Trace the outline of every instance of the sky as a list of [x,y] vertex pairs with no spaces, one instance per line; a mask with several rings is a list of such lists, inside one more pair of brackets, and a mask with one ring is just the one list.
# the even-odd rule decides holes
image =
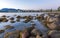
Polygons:
[[60,0],[0,0],[0,9],[5,8],[10,8],[23,9],[38,9],[36,10],[41,9],[52,9],[50,8],[55,9],[57,9],[60,5]]

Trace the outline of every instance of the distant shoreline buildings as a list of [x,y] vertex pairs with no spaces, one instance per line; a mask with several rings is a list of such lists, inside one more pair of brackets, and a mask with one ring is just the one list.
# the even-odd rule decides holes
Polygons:
[[8,8],[4,8],[0,10],[0,12],[50,12],[55,11],[53,12],[58,11],[60,11],[60,7],[59,6],[57,10],[50,9],[42,10],[44,9],[36,10],[26,10],[18,9]]

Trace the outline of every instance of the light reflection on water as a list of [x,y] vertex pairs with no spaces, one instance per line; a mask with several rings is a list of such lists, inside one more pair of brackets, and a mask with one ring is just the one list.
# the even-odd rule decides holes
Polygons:
[[0,13],[0,16],[4,15],[11,16],[15,15],[26,16],[30,15],[35,16],[37,15],[35,14],[41,15],[39,14],[44,14],[42,13]]
[[[32,16],[36,16],[38,14],[39,15],[43,13],[0,13],[0,18],[2,15],[11,16],[9,17],[14,17],[14,19],[17,15],[23,16],[27,16],[31,15]],[[3,26],[12,24],[8,21],[9,22],[4,22],[0,23],[0,29],[4,29]],[[20,19],[23,20],[25,19]],[[13,23],[16,24],[18,23]],[[16,16],[14,16],[15,14]]]
[[[10,25],[11,25],[15,27],[14,29],[6,30],[6,32],[10,32],[16,29],[21,30],[25,29],[23,28],[26,27],[30,27],[31,26],[31,22],[26,23],[22,22],[26,19],[20,19],[21,21],[20,22],[10,23],[9,21],[7,22],[1,22],[0,25],[0,31],[1,29],[5,29],[5,27],[3,26]],[[31,15],[32,16],[36,16],[38,14],[39,15],[43,13],[0,13],[0,18],[2,15],[11,16],[9,17],[14,17],[16,19],[15,17],[17,17],[13,15],[27,16]],[[36,28],[37,28],[43,32],[43,33],[48,30],[48,29],[43,26],[40,22],[36,20],[31,20],[34,21],[35,25],[36,23]],[[2,36],[1,34],[0,37]]]

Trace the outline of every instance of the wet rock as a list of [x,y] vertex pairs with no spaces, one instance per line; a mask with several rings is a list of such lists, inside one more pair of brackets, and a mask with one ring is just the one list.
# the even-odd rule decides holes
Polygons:
[[20,38],[22,38],[22,31],[20,31]]
[[9,22],[14,23],[16,22],[12,20]]
[[10,16],[7,16],[8,19]]
[[23,22],[27,23],[33,19],[31,16],[29,16],[25,18],[27,19]]
[[55,23],[50,23],[52,24],[47,24],[48,28],[52,30],[60,30],[60,25]]
[[36,27],[32,26],[31,27],[25,28],[22,33],[22,37],[25,38],[29,38],[31,35],[31,31]]
[[15,17],[19,19],[22,17],[20,16]]
[[4,38],[20,38],[20,31],[18,30],[14,31],[5,33]]
[[39,15],[41,16],[36,16],[36,18],[39,22],[40,21],[44,20],[44,14]]
[[53,21],[57,21],[60,17],[59,18],[60,15],[58,14],[53,13],[53,14],[47,16],[47,20],[50,22]]
[[31,20],[29,19],[27,19],[23,22],[27,23]]
[[60,23],[59,21],[58,23],[58,18],[48,16],[47,18],[46,16],[45,22],[44,22],[46,26],[47,27],[52,30],[55,30],[60,29],[59,27],[60,27],[59,23]]
[[11,23],[15,23],[14,18],[15,17],[11,17],[10,20]]
[[25,19],[28,17],[26,16],[21,17],[24,19]]
[[28,38],[35,38],[37,37],[31,36]]
[[5,19],[1,22],[9,22],[7,21],[9,20]]
[[17,22],[20,22],[20,19],[16,19]]
[[0,34],[4,32],[4,30],[0,30]]
[[26,28],[30,34],[31,32],[35,27],[35,24],[32,24],[34,25],[31,25],[31,27]]
[[44,18],[45,14],[42,14],[40,15],[42,20],[44,20]]
[[5,28],[8,29],[13,29],[15,27],[8,25],[6,25]]
[[14,20],[14,17],[11,17],[10,20]]
[[9,20],[6,18],[0,18],[0,22],[7,22]]
[[55,23],[47,24],[48,28],[54,30],[60,30],[60,25],[58,24],[56,24],[56,21]]
[[37,35],[36,38],[43,38],[39,35]]
[[22,38],[28,38],[29,36],[28,30],[26,28],[22,33]]
[[31,34],[36,36],[38,33],[38,35],[42,35],[40,31],[36,29],[33,29],[31,32]]
[[54,18],[49,16],[46,16],[45,20],[49,22],[53,22],[54,20]]
[[53,23],[49,24],[47,24],[47,27],[52,30],[57,29],[56,25]]
[[60,31],[52,30],[50,32],[49,30],[48,36],[49,34],[49,38],[60,38]]
[[42,35],[42,38],[48,38],[48,34],[44,35]]
[[0,22],[2,22],[2,18],[0,18]]
[[35,29],[32,30],[32,36],[33,34],[37,37],[35,38],[42,38],[42,34],[39,30]]
[[42,17],[41,16],[37,16],[36,18],[38,21],[42,20]]
[[1,16],[4,17],[6,17],[6,15]]
[[49,16],[54,17],[56,15],[53,13],[48,13]]

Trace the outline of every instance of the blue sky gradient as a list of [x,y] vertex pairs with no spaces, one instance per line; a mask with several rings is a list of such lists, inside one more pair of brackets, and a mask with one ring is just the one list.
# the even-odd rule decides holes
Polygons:
[[57,9],[60,5],[60,0],[0,0],[0,9],[3,8],[10,8],[23,9],[52,9],[50,8],[54,9]]

